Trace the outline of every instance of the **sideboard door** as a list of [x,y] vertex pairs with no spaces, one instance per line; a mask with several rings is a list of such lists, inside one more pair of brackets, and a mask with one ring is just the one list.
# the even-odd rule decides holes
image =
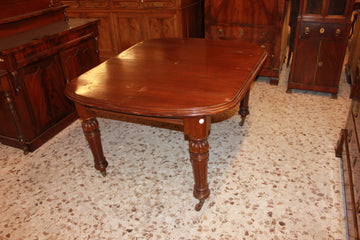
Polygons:
[[64,94],[65,84],[61,67],[58,57],[56,55],[52,55],[43,59],[38,62],[29,65],[19,70],[19,75],[22,80],[18,83],[21,88],[20,92],[23,96],[25,102],[28,107],[31,119],[33,129],[36,135],[40,134],[52,125],[54,124],[75,110]]

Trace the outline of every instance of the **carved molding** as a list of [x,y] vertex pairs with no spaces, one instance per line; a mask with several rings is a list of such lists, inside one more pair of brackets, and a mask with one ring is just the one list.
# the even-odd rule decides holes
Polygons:
[[80,122],[82,122],[82,125],[84,133],[95,132],[93,131],[98,131],[99,127],[99,126],[98,122],[96,118],[91,118],[89,119],[84,119]]
[[191,153],[200,154],[208,152],[209,146],[209,144],[207,140],[206,139],[204,140],[198,141],[194,140],[190,140],[189,143],[189,149]]

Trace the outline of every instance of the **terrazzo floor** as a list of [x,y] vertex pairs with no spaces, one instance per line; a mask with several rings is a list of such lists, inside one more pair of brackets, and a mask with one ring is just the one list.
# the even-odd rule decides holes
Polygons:
[[120,121],[99,119],[105,155],[109,163],[108,174],[105,178],[93,168],[92,156],[82,132],[79,121],[75,122],[34,152],[24,156],[21,150],[0,145],[0,239],[145,239],[219,239],[223,240],[244,239],[278,240],[305,239],[346,239],[344,216],[340,159],[335,157],[334,150],[341,128],[344,127],[350,103],[349,97],[349,87],[342,75],[338,99],[332,99],[330,94],[296,90],[291,94],[285,93],[289,68],[283,68],[279,86],[270,85],[267,78],[260,78],[253,84],[250,99],[250,113],[243,127],[239,126],[240,117],[234,112],[215,117],[209,138],[210,152],[208,175],[211,194],[200,212],[193,211],[197,201],[192,197],[193,177],[188,152],[188,144],[182,132],[174,130],[170,125],[163,128]]

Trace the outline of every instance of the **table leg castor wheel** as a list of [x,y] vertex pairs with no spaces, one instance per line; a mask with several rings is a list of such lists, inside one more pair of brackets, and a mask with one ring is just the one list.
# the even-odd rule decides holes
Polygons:
[[240,126],[243,126],[246,118],[244,117],[242,117],[240,122],[239,123]]
[[200,211],[202,207],[204,204],[205,200],[199,200],[199,202],[200,203],[196,204],[195,209],[196,211]]
[[106,177],[107,173],[106,170],[101,170],[103,171],[100,171],[103,177]]

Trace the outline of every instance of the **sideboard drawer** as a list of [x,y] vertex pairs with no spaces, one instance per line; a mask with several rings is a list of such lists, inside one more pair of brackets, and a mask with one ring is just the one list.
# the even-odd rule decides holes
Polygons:
[[143,0],[144,4],[144,8],[171,8],[175,7],[175,0]]

